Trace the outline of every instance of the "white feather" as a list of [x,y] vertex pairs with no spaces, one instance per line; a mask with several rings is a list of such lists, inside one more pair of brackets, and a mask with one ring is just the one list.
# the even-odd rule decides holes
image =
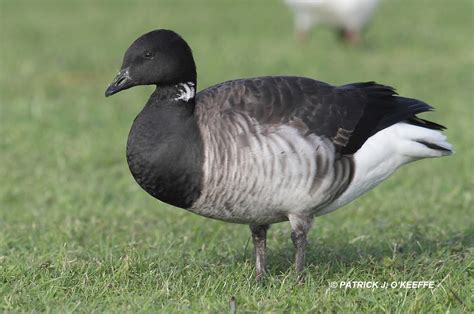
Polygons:
[[179,93],[176,98],[173,99],[176,100],[182,100],[187,102],[188,101],[193,98],[194,98],[195,94],[195,84],[191,82],[186,82],[188,83],[180,83],[178,86]]

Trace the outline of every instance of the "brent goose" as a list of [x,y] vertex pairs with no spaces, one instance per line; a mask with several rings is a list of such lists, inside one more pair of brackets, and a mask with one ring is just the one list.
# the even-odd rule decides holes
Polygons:
[[364,27],[367,25],[378,5],[379,0],[289,0],[285,0],[286,3],[294,13],[294,26],[297,37],[300,41],[307,41],[308,33],[315,25],[322,24],[335,28],[339,31],[341,39],[350,44],[357,44],[361,40],[360,35]]
[[406,163],[423,158],[445,156],[452,153],[452,147],[441,132],[443,126],[414,116],[433,108],[421,101],[397,96],[393,88],[370,82],[334,86],[308,78],[284,76],[251,78],[228,81],[208,88],[196,94],[196,68],[191,49],[179,35],[169,30],[156,30],[139,37],[126,51],[120,71],[104,94],[108,96],[137,85],[156,85],[156,89],[134,121],[128,139],[126,155],[131,173],[139,185],[147,192],[161,201],[206,217],[234,223],[249,224],[255,248],[257,279],[265,273],[266,234],[270,224],[289,220],[292,230],[291,237],[296,250],[296,270],[299,274],[303,269],[307,233],[311,226],[313,217],[328,213],[346,204],[377,185]]

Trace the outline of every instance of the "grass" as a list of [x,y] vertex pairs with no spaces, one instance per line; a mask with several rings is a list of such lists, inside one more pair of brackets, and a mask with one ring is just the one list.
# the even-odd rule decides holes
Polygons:
[[[231,295],[236,297],[237,311],[294,312],[460,312],[473,310],[474,268],[473,161],[473,35],[474,4],[469,0],[384,1],[366,36],[368,44],[359,48],[347,48],[339,44],[331,32],[323,28],[315,30],[307,46],[300,46],[293,40],[290,14],[281,1],[31,1],[0,1],[0,35],[0,133],[0,311],[99,312],[227,312]],[[395,86],[401,94],[425,100],[438,110],[424,116],[449,126],[448,135],[457,152],[453,157],[418,162],[407,166],[375,190],[337,212],[318,218],[311,233],[305,284],[297,284],[293,270],[293,251],[288,223],[272,226],[269,235],[269,276],[265,285],[256,285],[248,227],[209,220],[155,201],[138,187],[129,174],[124,155],[127,134],[132,121],[152,90],[148,87],[137,88],[105,100],[103,93],[119,66],[123,52],[138,35],[155,28],[171,28],[182,34],[190,43],[197,59],[200,89],[233,78],[277,74],[305,75],[336,84],[372,80]],[[329,282],[352,281],[435,281],[436,289],[330,289]]]

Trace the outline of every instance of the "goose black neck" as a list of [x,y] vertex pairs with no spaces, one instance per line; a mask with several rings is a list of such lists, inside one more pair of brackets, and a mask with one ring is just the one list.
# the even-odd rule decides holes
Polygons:
[[187,101],[176,99],[179,94],[179,86],[175,85],[158,87],[152,95],[143,109],[136,118],[130,132],[127,145],[127,160],[132,174],[139,185],[151,195],[166,203],[183,208],[189,208],[200,195],[202,188],[203,166],[203,146],[201,136],[194,113],[194,97]]

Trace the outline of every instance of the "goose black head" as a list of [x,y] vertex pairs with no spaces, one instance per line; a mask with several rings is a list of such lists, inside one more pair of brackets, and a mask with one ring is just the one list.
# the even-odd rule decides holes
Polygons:
[[107,97],[116,93],[134,86],[143,85],[165,85],[176,84],[184,82],[196,82],[196,69],[191,49],[185,41],[176,33],[170,30],[166,30],[162,29],[149,32],[141,36],[132,43],[125,53],[120,71],[106,90],[105,95]]

